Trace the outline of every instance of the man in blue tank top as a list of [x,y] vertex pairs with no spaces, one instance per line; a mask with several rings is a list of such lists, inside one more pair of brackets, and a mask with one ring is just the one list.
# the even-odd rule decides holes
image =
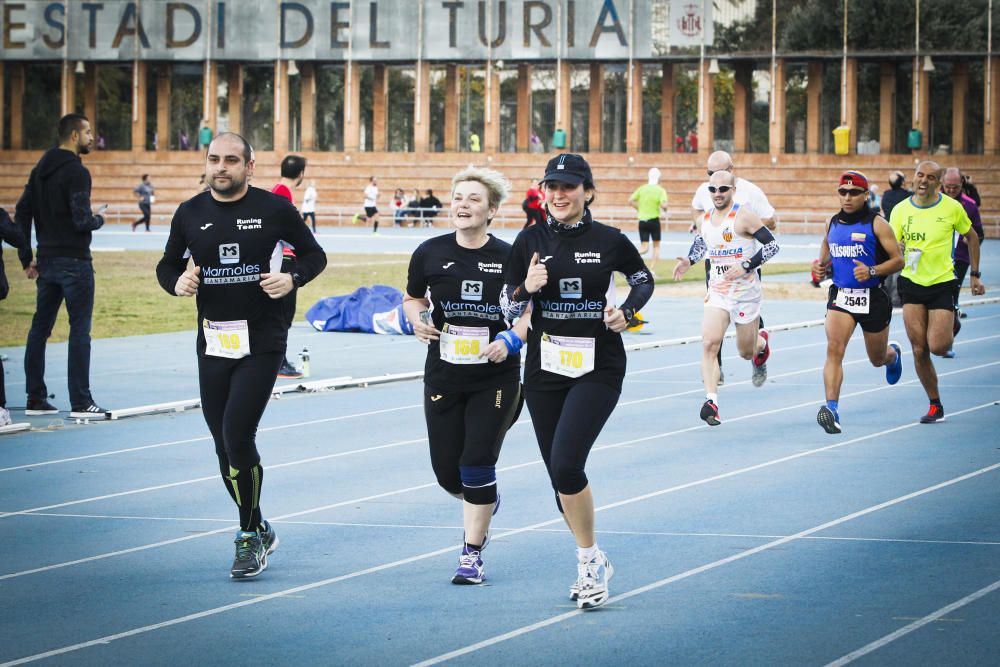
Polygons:
[[899,343],[888,340],[892,308],[891,302],[883,287],[885,277],[900,270],[903,265],[903,258],[893,232],[887,221],[870,208],[867,197],[869,186],[866,176],[856,171],[848,171],[841,175],[838,190],[841,210],[830,219],[814,269],[816,276],[832,271],[832,284],[829,290],[825,328],[828,340],[828,348],[824,371],[826,402],[817,415],[817,422],[829,434],[841,433],[838,402],[843,378],[843,359],[847,345],[856,327],[861,326],[869,359],[874,368],[886,366],[886,379],[889,384],[897,383],[902,373],[902,363]]

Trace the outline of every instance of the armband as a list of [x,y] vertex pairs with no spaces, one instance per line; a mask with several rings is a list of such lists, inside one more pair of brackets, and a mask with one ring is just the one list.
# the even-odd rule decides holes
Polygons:
[[505,344],[509,355],[517,354],[523,346],[523,341],[512,331],[508,329],[502,331],[497,334],[494,340],[502,340]]
[[702,236],[699,233],[694,239],[688,251],[687,258],[692,265],[693,265],[702,260],[707,253],[707,246]]

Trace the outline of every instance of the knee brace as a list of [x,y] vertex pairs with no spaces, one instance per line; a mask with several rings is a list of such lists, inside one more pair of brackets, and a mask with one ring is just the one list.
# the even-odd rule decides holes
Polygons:
[[490,505],[495,503],[497,498],[497,492],[495,466],[460,466],[459,470],[463,488],[463,493],[465,500],[474,505]]

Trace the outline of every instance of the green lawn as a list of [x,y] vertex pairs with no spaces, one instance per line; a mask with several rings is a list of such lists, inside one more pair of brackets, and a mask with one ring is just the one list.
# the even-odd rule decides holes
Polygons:
[[[171,297],[161,289],[155,278],[155,266],[162,253],[155,251],[95,252],[96,296],[92,335],[97,338],[190,330],[195,326],[194,300]],[[322,297],[346,294],[363,285],[387,284],[404,290],[409,257],[405,255],[365,254],[330,254],[328,267],[318,278],[300,290],[296,317],[301,318],[309,307]],[[7,272],[11,285],[10,296],[0,304],[0,346],[20,346],[24,344],[34,309],[35,291],[33,283],[25,278],[13,253],[9,251],[5,253]],[[68,334],[67,316],[63,308],[50,339],[54,342],[66,341]],[[768,274],[809,271],[809,264],[768,264]],[[672,261],[661,261],[657,267],[658,283],[669,283]],[[703,267],[700,263],[689,271],[684,281],[704,281]]]

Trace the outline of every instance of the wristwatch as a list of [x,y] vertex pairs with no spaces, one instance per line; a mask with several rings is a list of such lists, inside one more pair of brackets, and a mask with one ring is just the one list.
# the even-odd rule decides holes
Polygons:
[[741,266],[745,271],[749,273],[751,270],[751,261],[749,260],[745,260],[741,262]]
[[873,265],[869,267],[869,275],[873,278],[878,277],[878,276],[875,265]]
[[973,270],[971,271],[970,272],[970,276],[974,278],[981,279],[982,275],[980,271]]

